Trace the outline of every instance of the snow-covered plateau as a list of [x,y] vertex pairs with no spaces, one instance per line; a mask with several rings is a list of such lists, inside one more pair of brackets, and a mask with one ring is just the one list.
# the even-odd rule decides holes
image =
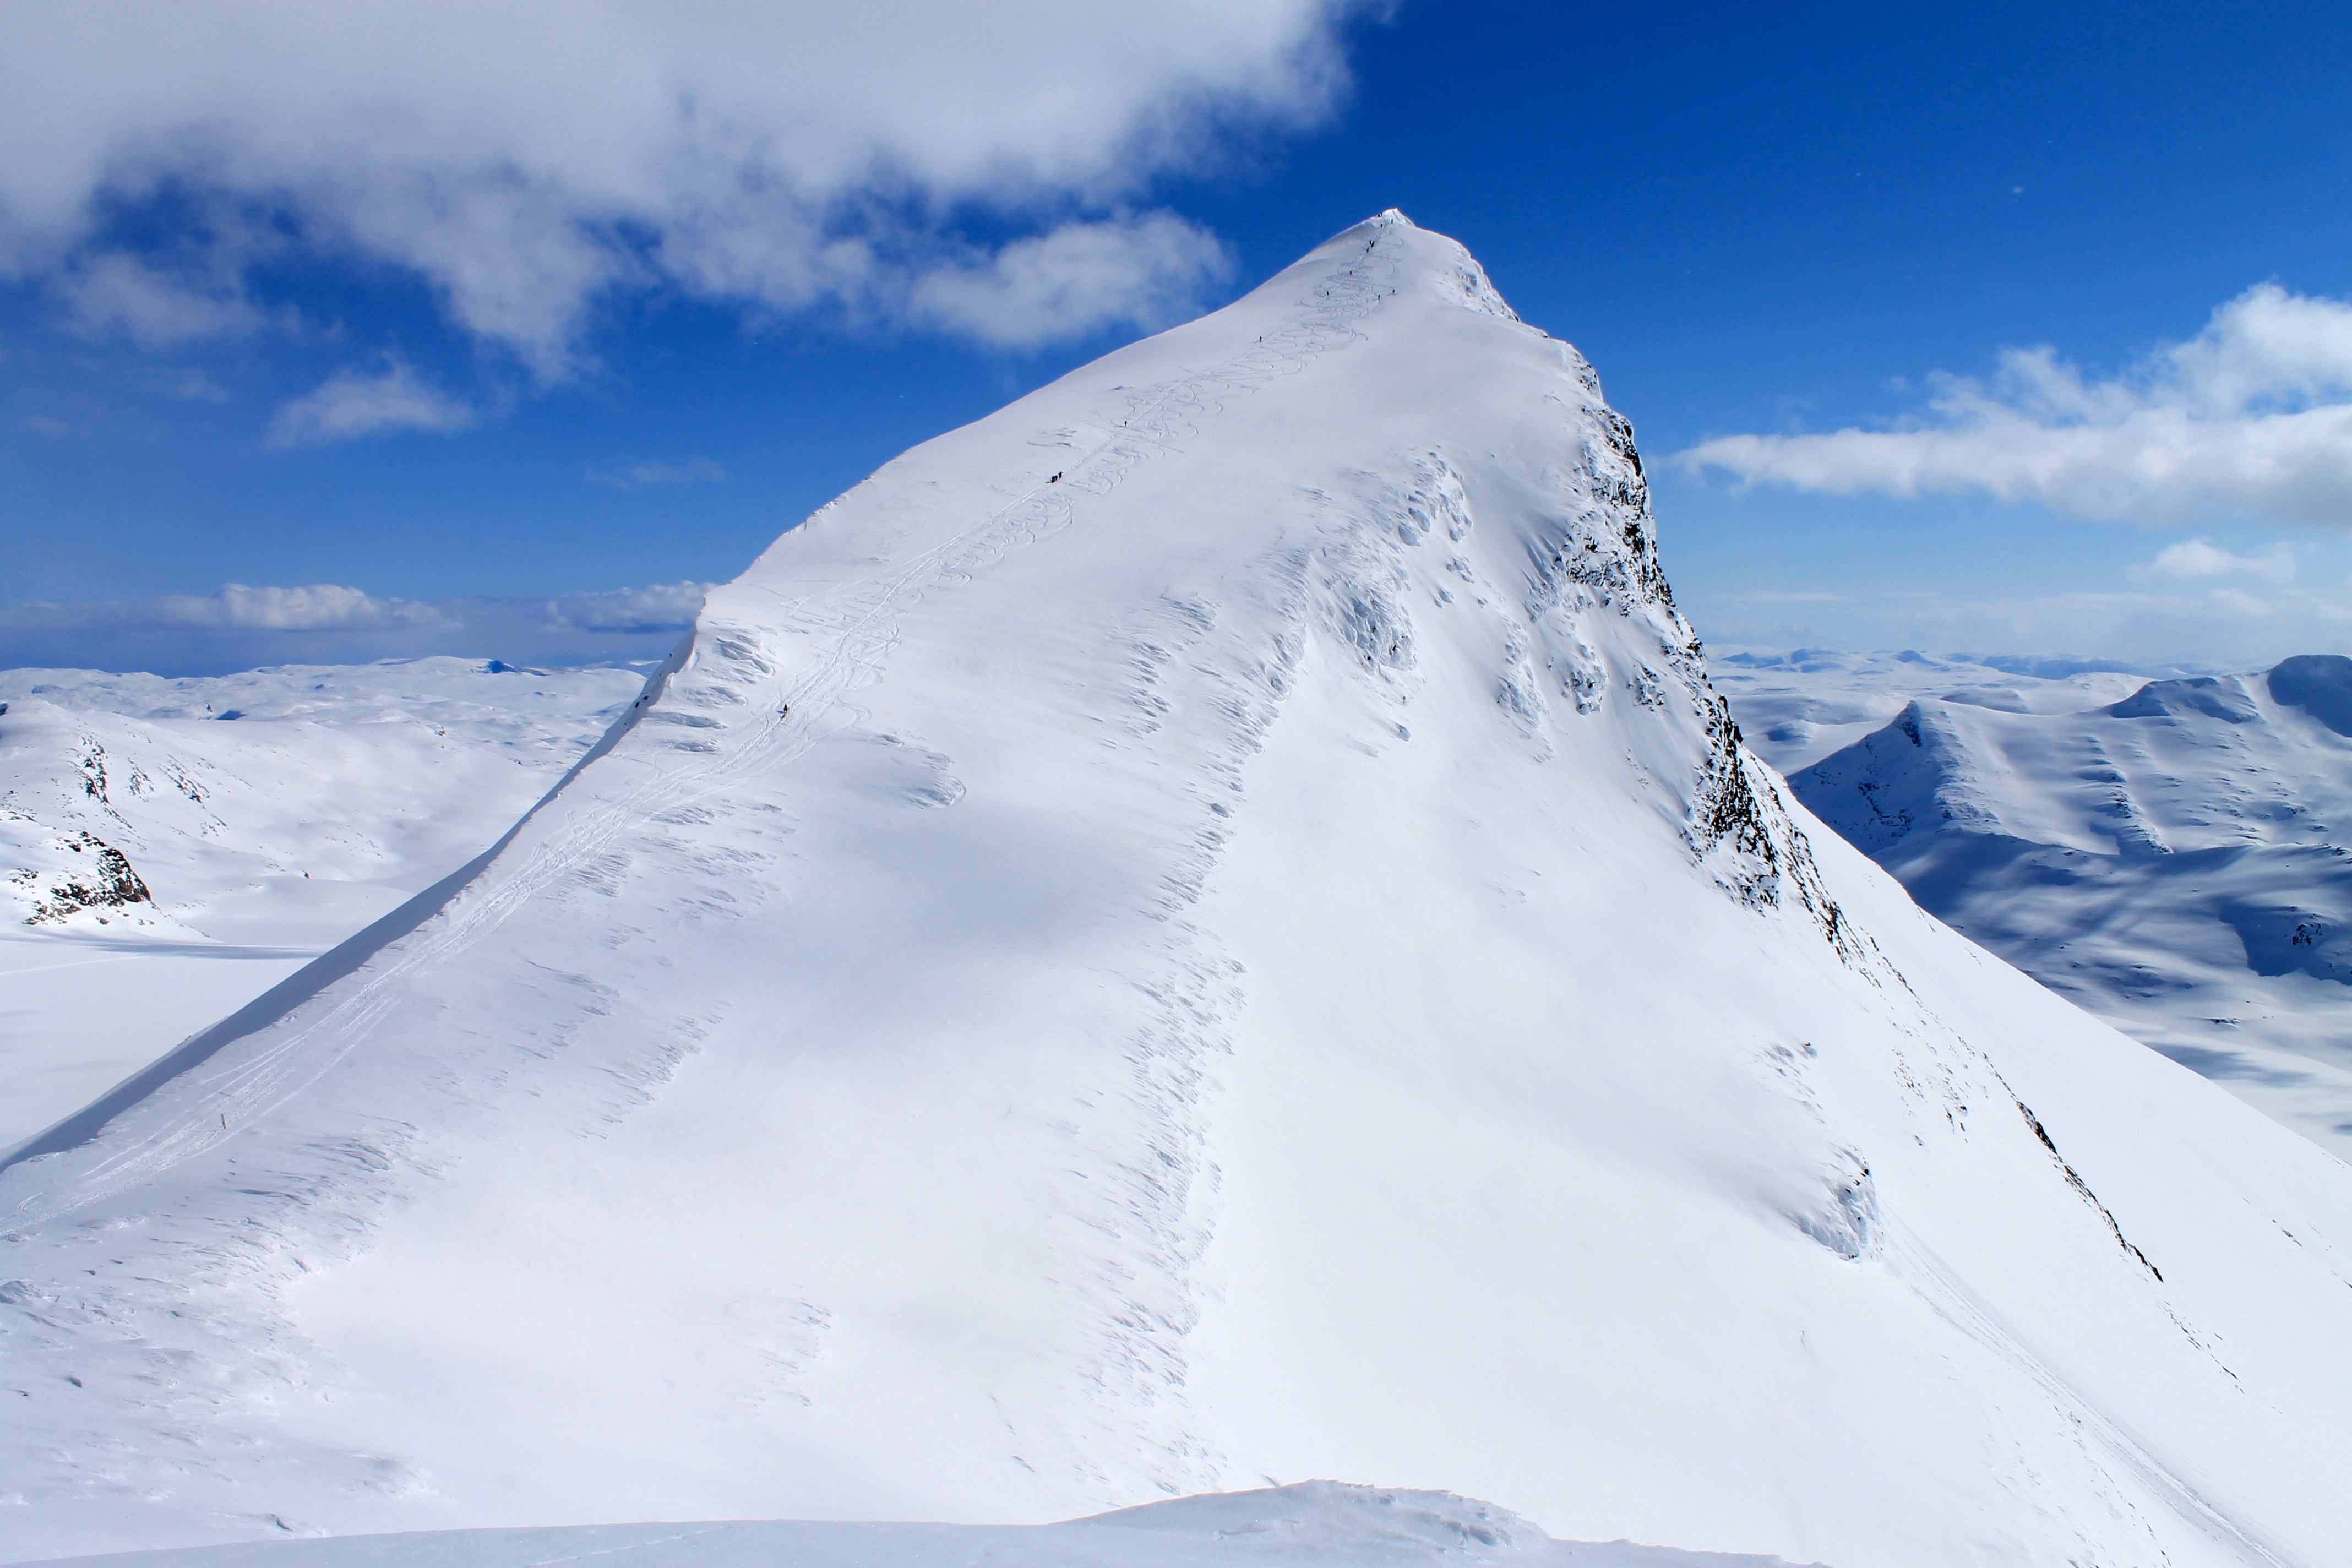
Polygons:
[[89,1104],[194,1031],[230,1014],[483,851],[552,785],[643,688],[642,669],[526,671],[446,658],[353,667],[284,667],[203,680],[37,669],[0,670],[0,1152]]
[[2304,655],[2254,674],[2154,679],[2101,673],[2038,681],[1914,658],[1908,665],[1822,655],[1791,661],[1752,660],[1740,672],[1783,711],[1763,730],[1796,736],[1798,697],[1812,710],[1892,707],[1881,722],[1789,778],[1803,804],[1900,879],[1926,909],[2119,1028],[2210,1078],[2345,1159],[2352,1154],[2352,658]]
[[[2352,1530],[2352,1169],[1957,935],[1813,817],[1745,747],[1661,573],[1633,437],[1575,350],[1517,321],[1463,249],[1391,214],[1346,232],[1227,310],[1118,352],[885,467],[709,597],[693,635],[556,788],[481,858],[428,889],[14,1156],[0,1184],[0,1538],[14,1559],[172,1547],[177,1563],[424,1563],[416,1543],[231,1546],[289,1536],[730,1519],[1037,1524],[1181,1496],[1331,1477],[1492,1498],[1549,1536],[1875,1565],[2337,1563]],[[1171,1563],[1276,1552],[1267,1502],[1200,1500]],[[532,1562],[605,1549],[721,1563],[681,1528],[555,1540]],[[1054,1563],[1162,1559],[1079,1543],[1106,1524],[1055,1526]],[[865,1551],[808,1525],[767,1525],[785,1553]],[[1024,1561],[963,1539],[887,1561]],[[1332,1532],[1370,1528],[1365,1494],[1331,1492]],[[1500,1547],[1444,1537],[1429,1552],[1467,1562]]]

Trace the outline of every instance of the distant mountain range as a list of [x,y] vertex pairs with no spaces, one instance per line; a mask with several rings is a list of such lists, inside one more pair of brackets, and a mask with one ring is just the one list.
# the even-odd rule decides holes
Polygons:
[[1821,818],[1896,875],[1923,906],[2054,989],[2349,1160],[2352,1153],[2352,658],[2306,655],[2252,674],[2147,679],[2120,674],[1988,681],[1979,668],[1822,656],[1779,664],[1750,657],[1757,685],[1779,689],[1745,710],[1771,743],[1795,750],[1869,724],[1843,718],[1857,707],[1901,705],[1885,721],[1789,777],[1799,797]]

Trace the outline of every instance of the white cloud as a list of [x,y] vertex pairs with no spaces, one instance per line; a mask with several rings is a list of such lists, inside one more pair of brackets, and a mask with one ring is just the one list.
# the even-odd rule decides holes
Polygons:
[[215,403],[226,403],[231,400],[231,395],[210,377],[200,371],[189,370],[173,376],[168,387],[171,395],[184,400]]
[[2005,501],[2032,501],[2081,516],[2172,523],[2209,511],[2352,528],[2352,303],[2291,293],[2266,283],[2220,307],[2197,338],[2162,350],[2121,376],[2091,379],[2047,347],[2005,351],[1991,383],[1939,374],[1927,414],[1894,428],[1787,436],[1739,435],[1706,441],[1676,456],[1685,468],[1720,468],[1744,479],[1831,494],[1987,494]]
[[169,595],[142,607],[115,605],[90,607],[96,619],[173,626],[278,631],[311,631],[429,624],[441,618],[430,605],[415,601],[377,599],[357,588],[333,584],[284,587],[229,584],[207,596]]
[[610,469],[590,470],[585,477],[591,482],[625,490],[643,487],[685,485],[723,482],[730,477],[725,468],[712,459],[697,458],[680,463],[644,462]]
[[971,265],[940,267],[916,279],[910,300],[917,314],[999,346],[1021,346],[1072,336],[1106,323],[1148,328],[1162,325],[1199,297],[1205,285],[1229,276],[1233,265],[1223,246],[1212,236],[1165,212],[1105,222],[1067,224],[1044,236],[1018,241]]
[[393,361],[373,375],[354,371],[341,372],[309,394],[283,404],[272,417],[267,437],[269,447],[283,448],[327,445],[386,432],[408,430],[449,434],[474,423],[475,411],[425,384],[404,362]]
[[544,615],[547,626],[590,632],[677,632],[691,625],[713,584],[688,581],[644,588],[563,595],[545,602]]
[[2128,569],[2133,576],[2189,582],[2243,577],[2280,584],[2292,582],[2299,565],[2291,549],[2282,542],[2257,555],[2238,555],[2200,538],[2175,543],[2159,552],[2152,562]]
[[[70,6],[8,6],[0,40],[0,273],[99,277],[111,253],[108,215],[163,193],[222,233],[253,232],[257,215],[293,247],[393,264],[429,280],[457,322],[511,348],[543,378],[565,374],[586,311],[605,289],[659,285],[791,311],[832,300],[862,312],[908,308],[930,323],[1012,345],[1163,313],[1215,270],[1213,242],[1167,216],[1101,220],[1162,171],[1200,165],[1231,127],[1305,125],[1323,115],[1344,79],[1335,29],[1368,0],[1200,0],[1171,6],[1103,5],[1097,0],[879,0],[851,6],[814,0],[349,0],[329,6],[219,0],[197,7],[81,0]],[[1042,235],[972,265],[958,260],[953,213]],[[158,316],[163,333],[197,327],[193,310]]]

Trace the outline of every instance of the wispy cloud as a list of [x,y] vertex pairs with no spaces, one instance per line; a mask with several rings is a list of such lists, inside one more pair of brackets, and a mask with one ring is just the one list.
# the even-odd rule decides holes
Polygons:
[[644,462],[606,469],[591,469],[585,476],[590,482],[625,490],[648,487],[677,486],[723,482],[730,477],[724,467],[710,458],[696,458],[679,463]]
[[[0,275],[79,279],[90,315],[163,343],[222,330],[240,319],[247,213],[299,258],[355,256],[425,280],[463,328],[510,349],[543,380],[568,374],[591,309],[613,291],[665,289],[785,312],[832,303],[1019,347],[1185,308],[1192,288],[1222,275],[1216,243],[1168,214],[1118,216],[1159,174],[1214,160],[1230,132],[1315,123],[1345,87],[1340,26],[1381,0],[1199,0],[1179,6],[1107,6],[1082,0],[876,0],[865,5],[662,5],[641,0],[524,0],[488,6],[352,0],[326,8],[228,0],[192,7],[89,0],[73,5],[11,7],[0,38]],[[190,212],[173,251],[206,285],[174,295],[143,265],[142,233]],[[962,258],[975,226],[1011,237]]]
[[1216,237],[1170,214],[1157,213],[1103,222],[1067,224],[1044,236],[1019,241],[968,264],[942,267],[917,278],[910,300],[916,314],[992,344],[1021,348],[1082,334],[1110,324],[1146,329],[1163,325],[1195,306],[1207,288],[1231,275],[1233,261]]
[[451,433],[474,424],[475,410],[425,383],[405,363],[394,360],[373,374],[345,370],[310,393],[281,405],[271,419],[267,437],[268,446],[279,449],[327,445],[396,431]]
[[2352,304],[2262,284],[2221,306],[2197,337],[2165,348],[2119,376],[2090,377],[2047,347],[2005,350],[1991,381],[1937,374],[1927,412],[1878,429],[1847,428],[1822,434],[1727,436],[1676,455],[1689,470],[1720,469],[1746,480],[1831,494],[1982,494],[2087,517],[2165,523],[2211,511],[2352,529]]
[[56,279],[56,289],[76,327],[93,336],[119,331],[148,348],[173,348],[198,340],[247,333],[263,326],[269,318],[246,297],[236,279],[215,268],[207,275],[184,276],[154,268],[122,253],[102,253],[84,258]]
[[90,607],[96,620],[145,620],[154,625],[280,631],[310,631],[429,624],[441,618],[431,605],[413,601],[374,598],[358,588],[331,584],[289,587],[255,587],[230,583],[210,596],[170,595],[148,602],[142,609],[115,605]]
[[563,595],[541,601],[541,623],[551,628],[602,633],[677,633],[692,624],[713,584],[683,581],[644,588]]
[[2192,583],[2240,577],[2282,584],[2294,581],[2299,565],[2292,550],[2282,542],[2255,555],[2239,555],[2200,538],[2166,546],[2151,562],[2129,568],[2132,577]]

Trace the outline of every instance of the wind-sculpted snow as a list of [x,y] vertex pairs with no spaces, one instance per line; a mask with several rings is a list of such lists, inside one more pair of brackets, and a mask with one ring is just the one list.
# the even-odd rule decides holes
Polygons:
[[1809,807],[1902,879],[1925,906],[2049,985],[2345,1157],[2352,1158],[2352,1063],[2341,1023],[2352,1000],[2352,741],[2345,737],[2352,658],[2306,655],[2263,674],[2150,680],[2119,700],[2078,711],[2009,712],[1959,700],[1915,700],[1888,724],[1792,778]]
[[2352,1522],[2333,1482],[2352,1373],[2352,1184],[2337,1163],[1959,941],[1797,807],[1745,746],[1664,583],[1633,438],[1577,352],[1516,321],[1462,248],[1391,215],[1345,233],[1226,310],[1122,351],[899,458],[790,533],[707,604],[695,633],[565,783],[487,855],[89,1110],[0,1175],[5,1386],[22,1391],[0,1453],[19,1555],[298,1534],[677,1518],[1034,1521],[1284,1478],[1414,1479],[1497,1498],[1557,1534],[1852,1563],[2321,1562]]

